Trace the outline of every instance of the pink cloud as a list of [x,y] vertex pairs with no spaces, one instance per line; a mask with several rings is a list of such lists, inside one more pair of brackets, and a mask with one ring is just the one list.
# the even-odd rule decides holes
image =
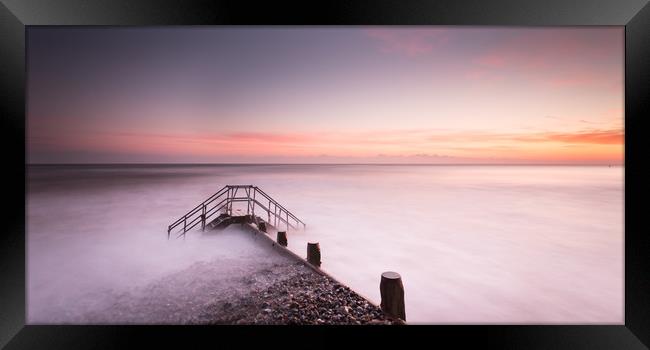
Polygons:
[[310,137],[306,135],[302,134],[266,133],[241,132],[239,133],[233,133],[225,135],[224,138],[232,142],[251,142],[274,143],[285,143],[308,142],[310,141]]
[[[69,151],[128,153],[162,156],[253,157],[315,157],[325,154],[335,157],[372,157],[383,153],[387,157],[398,157],[402,155],[432,155],[443,154],[455,157],[478,160],[491,156],[507,157],[513,154],[522,159],[568,159],[579,160],[608,159],[622,153],[624,135],[622,129],[585,129],[572,132],[545,132],[511,133],[503,132],[430,130],[395,130],[283,133],[268,132],[256,133],[252,132],[173,134],[102,132],[78,134],[73,137],[43,137],[30,140],[29,152],[48,151],[53,149]],[[577,147],[560,150],[563,144]]]
[[417,56],[429,53],[435,48],[447,42],[448,40],[447,31],[443,29],[386,29],[374,28],[364,30],[365,35],[376,40],[380,44],[379,48],[382,52],[397,53],[404,54],[411,57]]
[[493,52],[479,57],[475,61],[480,65],[489,67],[500,68],[504,67],[508,60],[506,56],[502,55]]
[[586,85],[591,84],[597,82],[598,78],[593,72],[581,71],[577,71],[577,72],[565,74],[557,74],[548,79],[550,84],[556,86],[575,86]]
[[[465,75],[469,80],[479,80],[492,79],[496,76],[507,77],[522,77],[536,83],[541,83],[556,87],[595,86],[618,88],[622,79],[622,70],[616,71],[623,63],[622,31],[613,30],[591,31],[572,28],[562,28],[560,29],[534,29],[530,31],[522,31],[500,42],[473,58],[472,63]],[[620,52],[611,48],[615,47],[620,44]]]
[[464,75],[466,79],[478,81],[498,81],[503,80],[507,77],[505,75],[497,71],[483,67],[478,67],[472,68],[466,71]]
[[622,130],[595,130],[591,131],[585,131],[573,133],[563,133],[547,134],[547,140],[557,141],[576,144],[577,143],[595,144],[606,145],[622,145],[624,141],[624,134]]

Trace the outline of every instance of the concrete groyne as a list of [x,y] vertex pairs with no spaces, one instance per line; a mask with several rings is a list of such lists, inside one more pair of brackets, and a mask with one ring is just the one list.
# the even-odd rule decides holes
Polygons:
[[286,279],[274,284],[249,301],[260,306],[256,309],[251,307],[248,315],[244,315],[234,323],[287,324],[404,324],[403,320],[391,317],[385,314],[379,306],[366,299],[338,280],[277,242],[266,232],[260,231],[255,224],[244,220],[240,224],[243,231],[253,236],[276,253],[288,258],[295,262],[295,267],[287,272],[290,276]]
[[[307,252],[307,261],[286,248],[289,230],[298,230],[307,228],[305,223],[260,188],[252,185],[226,185],[182,216],[168,226],[167,231],[168,240],[172,235],[185,238],[188,232],[199,225],[204,232],[215,232],[231,226],[239,226],[265,248],[286,259],[290,264],[281,264],[274,268],[274,276],[283,276],[263,290],[253,290],[235,306],[230,303],[220,310],[215,310],[215,315],[227,316],[215,319],[215,323],[282,323],[321,324],[360,324],[369,323],[404,324],[403,299],[398,298],[399,290],[394,288],[382,288],[382,306],[375,305],[321,269],[321,250],[318,242],[309,242],[305,248]],[[237,316],[227,310],[238,310]],[[389,289],[391,295],[385,294]],[[396,313],[392,310],[403,310]],[[263,251],[259,255],[267,255]],[[276,235],[275,241],[271,235]]]

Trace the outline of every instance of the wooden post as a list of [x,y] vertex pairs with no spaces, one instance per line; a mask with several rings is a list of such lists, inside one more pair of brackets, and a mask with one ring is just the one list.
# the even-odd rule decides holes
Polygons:
[[381,308],[384,313],[390,316],[399,318],[405,321],[406,320],[405,313],[404,290],[400,275],[395,272],[390,271],[382,273],[380,285],[381,303]]
[[286,247],[288,244],[286,233],[285,231],[278,231],[277,234],[277,240],[278,244],[279,244]]
[[307,261],[312,265],[320,267],[321,265],[321,256],[319,244],[318,242],[312,243],[311,242],[307,244]]

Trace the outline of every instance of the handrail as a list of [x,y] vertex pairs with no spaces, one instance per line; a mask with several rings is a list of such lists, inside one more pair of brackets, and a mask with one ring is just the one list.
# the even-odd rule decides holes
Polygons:
[[306,226],[305,223],[300,220],[294,215],[285,208],[280,204],[272,198],[262,190],[255,186],[255,190],[259,192],[266,198],[271,201],[280,208],[286,212],[295,220],[300,223],[301,223]]
[[[207,204],[209,204],[207,202],[214,198],[216,196],[223,191],[223,190],[228,188],[228,186],[224,186],[223,188],[218,191],[196,207],[192,209],[186,214],[170,225],[171,226],[176,224],[181,221],[186,217],[192,215],[194,211],[202,207],[202,205]],[[219,196],[223,195],[224,194],[220,194]]]
[[[208,221],[208,219],[225,208],[226,212],[232,214],[232,203],[237,202],[247,202],[247,213],[252,214],[255,218],[255,206],[257,205],[268,214],[269,220],[272,214],[276,222],[285,224],[287,228],[297,228],[300,224],[306,229],[306,224],[265,192],[253,185],[226,185],[181,217],[168,226],[168,239],[172,230],[182,225],[182,232],[177,236],[179,237],[187,232],[201,223],[205,226]],[[261,194],[269,203],[268,207],[255,198],[257,193]],[[237,196],[240,188],[245,190],[245,196]],[[289,221],[289,217],[295,222],[295,226]],[[213,202],[217,202],[216,204],[212,205]]]

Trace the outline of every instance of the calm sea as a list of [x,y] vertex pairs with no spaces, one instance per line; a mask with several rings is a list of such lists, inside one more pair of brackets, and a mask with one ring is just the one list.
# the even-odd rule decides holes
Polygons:
[[257,185],[308,224],[305,231],[289,232],[289,248],[304,258],[308,240],[321,243],[323,269],[371,300],[379,304],[379,280],[383,271],[398,271],[403,277],[408,323],[623,323],[624,168],[603,166],[450,166],[322,165],[108,166],[28,166],[27,189],[27,295],[29,323],[63,322],[93,308],[104,296],[137,287],[201,261],[209,261],[231,251],[197,231],[189,234],[185,240],[167,240],[166,226],[228,183]]

